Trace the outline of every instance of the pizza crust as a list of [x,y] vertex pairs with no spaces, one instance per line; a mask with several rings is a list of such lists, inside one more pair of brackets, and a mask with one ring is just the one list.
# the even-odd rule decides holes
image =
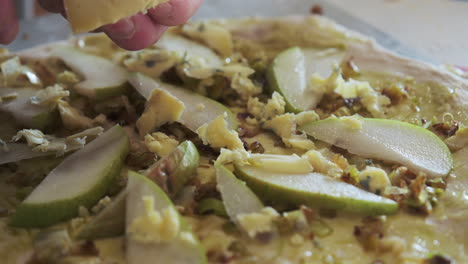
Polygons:
[[[318,16],[293,16],[278,18],[248,18],[229,20],[216,20],[216,22],[229,29],[234,39],[242,39],[257,44],[273,57],[280,51],[293,45],[308,47],[335,46],[346,50],[346,58],[351,59],[364,71],[381,72],[386,72],[402,77],[409,76],[422,83],[430,82],[444,85],[444,94],[451,94],[450,99],[446,103],[451,105],[452,109],[464,114],[465,119],[460,121],[468,125],[468,80],[430,64],[400,56],[384,48],[370,38],[343,27],[328,19]],[[373,256],[368,252],[363,252],[356,242],[355,238],[349,230],[360,223],[358,219],[337,219],[328,221],[334,225],[335,235],[326,239],[340,243],[345,239],[349,239],[348,250],[340,248],[342,255],[348,255],[350,263],[362,263],[364,258],[371,260]],[[428,225],[423,225],[425,219],[401,214],[390,219],[396,230],[403,232],[401,223],[414,223],[413,226],[428,228],[429,224],[435,227],[442,227],[447,228],[447,233],[452,234],[454,230],[459,230],[463,229],[466,217],[448,217],[442,222],[436,214],[427,218]],[[33,56],[48,57],[53,44],[21,53],[22,57]],[[449,186],[466,185],[461,176],[450,180]],[[438,214],[445,205],[451,205],[446,202],[447,195],[442,198],[444,202],[439,205]],[[465,238],[461,237],[457,241],[459,245],[465,243]],[[464,254],[454,258],[465,259]],[[466,211],[466,204],[462,203],[462,209]],[[68,45],[72,45],[77,40],[71,40]],[[299,255],[292,251],[291,256]],[[326,249],[332,253],[334,249]],[[150,2],[142,0],[138,2]],[[284,261],[291,261],[291,258]],[[356,259],[352,259],[355,254]]]

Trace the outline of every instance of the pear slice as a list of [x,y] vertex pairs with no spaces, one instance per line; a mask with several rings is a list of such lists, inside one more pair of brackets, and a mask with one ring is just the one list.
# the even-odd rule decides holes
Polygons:
[[58,120],[58,113],[54,106],[44,106],[36,105],[31,103],[31,97],[35,96],[38,90],[34,88],[0,88],[0,96],[5,96],[11,94],[16,94],[16,97],[11,99],[0,102],[0,110],[8,113],[12,115],[18,123],[26,127],[31,128],[43,129],[52,125]]
[[160,160],[147,170],[147,177],[154,181],[162,189],[167,193],[169,197],[175,197],[188,181],[192,179],[196,174],[197,169],[199,165],[199,153],[195,145],[190,141],[184,141],[173,151],[168,155]]
[[[173,240],[156,242],[157,241],[139,241],[130,231],[136,220],[146,217],[148,213],[161,213],[166,209],[176,210],[170,199],[166,195],[156,184],[144,176],[130,171],[128,175],[126,215],[127,238],[126,257],[128,264],[144,264],[149,263],[182,264],[187,263],[194,264],[207,262],[204,250],[203,248],[181,216],[177,212],[173,219],[168,219],[167,228],[179,228],[177,236]],[[154,204],[152,212],[147,212],[144,202],[145,197],[153,200]],[[141,228],[147,228],[151,230],[151,226],[146,225]],[[150,236],[150,232],[144,234]],[[183,239],[184,237],[191,239]]]
[[81,75],[85,80],[75,85],[74,88],[77,93],[92,99],[102,99],[114,96],[120,95],[125,92],[128,85],[127,80],[128,74],[126,70],[113,62],[104,58],[85,53],[71,47],[59,46],[52,51],[51,55],[60,59],[75,72]]
[[305,58],[306,78],[309,79],[312,75],[316,74],[323,78],[327,78],[333,73],[334,67],[338,66],[342,62],[346,54],[345,50],[333,48],[325,49],[305,48],[301,48]]
[[242,181],[236,178],[232,172],[222,165],[218,164],[215,164],[217,184],[217,188],[221,194],[222,200],[227,213],[233,223],[237,223],[237,216],[241,214],[246,214],[259,212],[265,207],[253,191]]
[[277,55],[267,70],[267,79],[269,84],[270,90],[277,91],[282,94],[286,102],[286,111],[297,113],[315,108],[322,98],[324,91],[312,90],[308,88],[309,79],[313,74],[317,74],[324,78],[328,77],[331,74],[334,64],[339,64],[341,60],[344,56],[344,52],[339,50],[333,49],[322,50],[314,49],[302,49],[298,47],[294,47],[284,51]]
[[31,159],[39,157],[48,156],[56,154],[55,152],[43,152],[33,151],[31,147],[26,144],[20,143],[11,143],[7,145],[8,151],[6,151],[2,148],[0,148],[0,155],[1,159],[0,161],[0,165],[23,160]]
[[368,215],[392,214],[398,210],[398,204],[390,199],[384,198],[328,176],[318,173],[298,173],[294,174],[280,173],[274,173],[260,166],[244,165],[236,163],[235,167],[237,173],[263,200],[282,204],[298,206],[299,205],[340,210]]
[[351,153],[369,158],[374,158],[397,163],[404,165],[413,170],[425,172],[429,177],[441,177],[447,175],[452,168],[452,161],[451,154],[445,143],[434,134],[424,128],[404,122],[392,120],[352,117],[344,117],[340,118],[332,117],[327,119],[309,123],[299,129],[304,131],[315,138],[348,150]]
[[271,64],[267,71],[267,79],[271,90],[276,91],[282,94],[286,102],[286,110],[289,112],[296,112],[296,113],[311,109],[313,106],[310,96],[305,96],[307,87],[305,58],[303,53],[300,48],[295,47],[286,50],[277,55]]
[[245,240],[246,246],[250,252],[254,252],[259,259],[258,262],[263,263],[273,263],[275,258],[280,255],[283,248],[283,240],[280,238],[278,230],[273,224],[270,229],[272,240],[266,243],[257,240],[249,235],[249,231],[245,229],[239,221],[238,216],[258,213],[262,213],[265,207],[261,200],[257,196],[246,184],[246,183],[240,180],[230,171],[224,166],[219,164],[215,164],[217,184],[217,188],[221,194],[223,204],[230,220],[237,225],[239,229],[244,231],[244,233],[249,239]]
[[166,50],[175,52],[180,58],[184,57],[187,61],[194,60],[198,61],[202,60],[203,64],[210,68],[220,68],[224,63],[222,59],[211,49],[197,42],[175,34],[168,32],[157,42],[156,46]]
[[196,132],[201,125],[208,123],[215,119],[220,115],[227,113],[227,119],[229,129],[237,129],[237,120],[235,115],[226,107],[222,104],[218,102],[188,90],[153,79],[140,73],[134,73],[130,74],[129,81],[138,92],[144,97],[148,99],[154,89],[158,89],[166,91],[184,103],[185,108],[180,121],[183,124],[192,131]]
[[126,132],[119,126],[114,126],[78,151],[70,155],[44,179],[22,203],[18,207],[11,223],[13,226],[30,228],[37,227],[45,227],[70,218],[76,216],[80,206],[89,207],[94,204],[104,195],[111,184],[118,176],[124,160],[129,150],[129,141]]
[[125,219],[126,191],[124,190],[117,195],[109,204],[90,221],[76,231],[73,235],[75,239],[82,240],[91,240],[119,236],[124,234],[125,228]]

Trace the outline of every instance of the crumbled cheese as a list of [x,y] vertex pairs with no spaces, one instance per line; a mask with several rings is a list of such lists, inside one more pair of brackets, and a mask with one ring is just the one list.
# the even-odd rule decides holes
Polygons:
[[137,120],[136,125],[139,131],[141,136],[148,134],[152,130],[164,124],[174,122],[179,120],[183,113],[185,108],[184,103],[169,93],[163,90],[155,89],[151,94],[149,99],[147,102],[145,110],[141,117]]
[[167,207],[159,212],[154,209],[154,198],[149,196],[144,196],[143,201],[145,210],[143,215],[134,219],[129,228],[128,232],[133,240],[144,243],[156,243],[172,241],[176,239],[180,233],[181,225],[178,214],[175,208],[171,207]]
[[251,68],[245,65],[237,63],[231,63],[233,64],[226,65],[222,67],[223,75],[229,78],[233,78],[234,75],[239,74],[243,75],[244,76],[249,76],[256,72]]
[[100,199],[98,203],[94,206],[91,208],[91,212],[95,214],[99,213],[101,211],[112,202],[111,198],[108,196],[103,197],[105,198]]
[[295,135],[291,138],[283,138],[282,140],[285,144],[286,146],[306,151],[311,149],[315,147],[314,143],[310,140],[304,135]]
[[344,80],[341,73],[341,71],[338,67],[326,80],[317,75],[313,76],[311,84],[316,89],[322,90],[325,92],[330,92],[332,91],[340,95],[345,99],[361,97],[361,104],[375,117],[380,117],[383,115],[382,108],[384,106],[390,105],[391,101],[388,97],[379,94],[372,88],[368,82],[364,81],[360,81],[352,79]]
[[242,75],[238,73],[233,76],[231,80],[231,87],[244,99],[246,99],[259,94],[262,92],[262,87],[255,84],[252,81],[248,76]]
[[44,144],[48,142],[48,140],[44,134],[39,130],[35,129],[23,129],[18,132],[12,139],[13,141],[17,141],[21,139],[23,137],[25,138],[29,146],[34,146]]
[[44,89],[40,89],[36,94],[36,95],[31,97],[30,100],[32,104],[39,105],[46,105],[55,104],[61,99],[70,95],[70,92],[63,89],[64,88],[60,85],[57,84],[53,86],[49,86]]
[[257,119],[249,117],[248,116],[245,120],[245,121],[248,125],[255,126],[259,125],[259,121]]
[[304,111],[297,114],[296,115],[296,120],[297,126],[302,126],[310,122],[316,121],[320,119],[319,115],[314,111],[312,110],[308,110],[310,111]]
[[201,166],[197,168],[197,171],[196,176],[198,181],[199,179],[200,184],[204,184],[212,182],[214,182],[216,178],[216,171],[214,167],[210,165],[205,163],[206,166]]
[[272,172],[278,173],[303,174],[311,172],[313,169],[312,167],[306,158],[297,156],[296,154],[290,155],[283,155],[261,154],[251,154],[250,163],[255,166],[261,167],[265,170]]
[[205,104],[201,103],[200,103],[196,105],[196,109],[199,111],[203,111],[206,107]]
[[210,145],[214,148],[226,148],[231,150],[240,149],[244,149],[243,144],[239,137],[237,132],[233,130],[228,129],[227,125],[227,121],[225,119],[227,115],[221,115],[211,122],[203,125],[197,129],[197,133],[202,140],[205,145]]
[[[3,77],[5,87],[6,86],[12,86],[17,87],[15,86],[34,85],[41,86],[42,84],[40,79],[32,69],[27,66],[21,64],[19,57],[14,57],[1,63],[0,66],[1,73]],[[20,77],[24,77],[28,80],[26,81]]]
[[314,169],[314,171],[330,176],[338,178],[343,174],[343,170],[336,164],[326,158],[322,153],[322,152],[315,150],[310,150],[304,154],[303,157],[306,157]]
[[157,79],[161,74],[168,70],[175,65],[177,59],[176,55],[166,50],[161,49],[151,50],[146,49],[141,51],[129,53],[127,58],[122,61],[122,64],[129,70],[133,72],[140,72]]
[[65,128],[73,130],[75,129],[86,128],[91,127],[93,123],[91,119],[85,116],[76,108],[72,106],[67,102],[63,100],[59,100],[57,106],[58,109],[61,117],[62,122]]
[[263,117],[263,110],[265,106],[265,104],[261,102],[260,101],[257,97],[250,97],[247,102],[247,111],[256,118],[258,119],[262,119]]
[[269,99],[266,104],[260,102],[257,97],[249,97],[247,104],[247,109],[249,113],[259,120],[265,121],[273,118],[277,116],[285,113],[285,107],[286,103],[284,99],[277,91],[272,94],[272,98]]
[[359,179],[362,186],[372,192],[377,193],[383,193],[386,187],[391,186],[391,183],[389,178],[386,172],[382,169],[376,167],[368,166],[365,169],[358,174]]
[[81,81],[80,80],[76,74],[70,71],[65,70],[67,71],[62,72],[57,75],[57,83],[59,83],[65,85],[72,85],[77,83]]
[[[204,80],[209,79],[216,73],[215,69],[207,66],[205,60],[199,57],[192,57],[183,59],[188,61],[184,61],[176,66],[176,71],[180,72],[189,77],[197,79],[204,81]],[[209,82],[213,82],[212,78]]]
[[245,65],[239,64],[230,64],[220,69],[223,76],[227,78],[231,82],[231,86],[242,98],[246,100],[251,98],[256,95],[260,94],[263,88],[253,83],[249,76],[256,72],[251,68]]
[[181,231],[180,236],[181,241],[185,242],[189,244],[195,245],[197,242],[194,235],[192,233],[188,232],[182,232]]
[[68,222],[68,227],[71,232],[69,233],[76,233],[83,225],[87,223],[88,219],[86,219],[82,217],[77,217]]
[[362,118],[356,115],[352,116],[348,116],[340,117],[340,119],[346,126],[348,128],[351,130],[360,130],[362,127]]
[[56,152],[57,156],[61,156],[66,152],[72,151],[83,147],[86,143],[86,138],[89,136],[93,136],[102,133],[102,129],[96,128],[88,131],[84,131],[80,133],[70,136],[66,138],[58,138],[51,135],[47,135],[43,134],[40,130],[32,129],[24,129],[19,131],[12,139],[13,141],[17,141],[24,137],[26,140],[29,146],[31,146],[33,151],[44,152]]
[[295,148],[301,150],[308,150],[315,147],[314,146],[313,142],[307,138],[306,134],[297,134],[297,126],[305,124],[305,123],[319,119],[318,115],[313,111],[306,111],[296,115],[291,113],[285,113],[285,107],[286,103],[283,97],[279,93],[274,92],[266,104],[260,102],[258,98],[250,97],[247,103],[247,109],[249,113],[255,117],[255,119],[250,118],[247,123],[253,123],[252,120],[256,121],[256,123],[260,123],[263,128],[271,130],[280,137],[285,145],[290,148]]
[[297,129],[296,116],[291,113],[287,113],[282,115],[277,116],[267,121],[263,124],[263,128],[270,129],[281,138],[284,144],[288,147],[290,147],[304,150],[308,150],[314,148],[313,142],[307,138],[306,134],[296,134]]
[[248,162],[248,161],[251,157],[250,153],[243,149],[230,150],[228,149],[223,148],[220,150],[220,154],[217,159],[216,158],[215,164],[225,164],[235,162]]
[[461,149],[467,146],[468,146],[468,128],[464,127],[460,127],[454,135],[446,139],[445,142],[452,151],[460,150]]
[[144,137],[144,141],[146,146],[150,151],[154,153],[160,157],[164,157],[168,155],[170,153],[178,146],[179,142],[175,139],[172,138],[161,132],[157,132],[155,133],[149,134]]
[[236,216],[238,223],[242,228],[250,236],[248,237],[254,238],[258,234],[264,232],[269,232],[273,230],[274,226],[273,221],[280,216],[276,210],[270,207],[264,207],[260,212],[245,214],[240,214]]
[[301,235],[297,234],[293,234],[295,235],[291,236],[290,241],[293,246],[299,246],[303,244],[304,243],[304,239]]
[[296,126],[295,115],[291,113],[287,113],[282,115],[274,117],[274,118],[265,122],[264,126],[265,128],[273,130],[275,134],[282,138],[290,138],[294,133],[295,135]]
[[272,93],[272,98],[268,100],[263,110],[263,118],[268,119],[270,119],[276,116],[281,115],[285,113],[285,107],[286,103],[283,97],[277,92]]

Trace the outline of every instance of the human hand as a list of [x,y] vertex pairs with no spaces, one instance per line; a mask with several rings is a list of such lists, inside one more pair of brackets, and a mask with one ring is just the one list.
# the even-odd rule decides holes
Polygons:
[[[161,4],[155,8],[149,9],[146,15],[140,13],[131,17],[123,19],[114,24],[104,25],[95,31],[106,33],[116,44],[125,49],[132,50],[139,50],[148,47],[157,41],[168,27],[183,24],[194,14],[201,4],[202,0],[169,0],[169,2]],[[15,0],[0,0],[0,44],[8,44],[14,40],[18,32],[19,27],[13,2]],[[60,13],[65,16],[63,4],[63,0],[38,0],[39,4],[45,9],[54,13]]]

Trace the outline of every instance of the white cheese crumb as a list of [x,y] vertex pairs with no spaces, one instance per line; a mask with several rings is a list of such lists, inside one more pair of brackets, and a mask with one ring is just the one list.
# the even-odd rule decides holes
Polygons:
[[179,235],[181,226],[178,214],[174,207],[168,207],[160,211],[156,211],[154,208],[154,198],[150,196],[144,196],[143,201],[145,210],[143,215],[133,220],[128,231],[132,239],[144,243],[155,243],[173,241]]
[[197,133],[202,140],[205,145],[210,145],[214,148],[227,148],[232,150],[239,149],[244,149],[243,143],[241,141],[237,132],[228,128],[227,126],[227,122],[225,119],[227,115],[225,112],[224,115],[219,115],[216,119],[209,123],[201,126],[197,129]]
[[273,231],[273,220],[280,216],[276,210],[270,207],[265,207],[259,212],[247,214],[240,214],[236,217],[239,224],[247,233],[251,238],[255,237],[259,233]]
[[351,130],[356,131],[361,129],[362,127],[363,119],[356,115],[353,116],[345,116],[340,118],[340,119],[346,126],[348,128]]
[[201,103],[200,103],[196,105],[196,109],[199,111],[203,111],[206,107],[205,104]]
[[376,167],[368,166],[363,170],[358,175],[361,185],[370,191],[376,193],[382,193],[385,189],[386,187],[391,186],[391,183],[387,174],[384,170]]
[[165,134],[166,133],[161,132],[157,132],[155,133],[149,134],[144,137],[144,141],[145,145],[148,149],[150,151],[154,153],[160,157],[164,157],[171,153],[178,145],[179,143],[177,140],[170,137]]
[[304,243],[304,239],[301,235],[297,234],[294,234],[290,239],[291,244],[294,246],[299,246],[303,244]]
[[343,170],[336,164],[331,161],[324,156],[321,151],[314,150],[310,150],[302,156],[306,157],[316,172],[322,173],[326,175],[338,178],[343,174]]

